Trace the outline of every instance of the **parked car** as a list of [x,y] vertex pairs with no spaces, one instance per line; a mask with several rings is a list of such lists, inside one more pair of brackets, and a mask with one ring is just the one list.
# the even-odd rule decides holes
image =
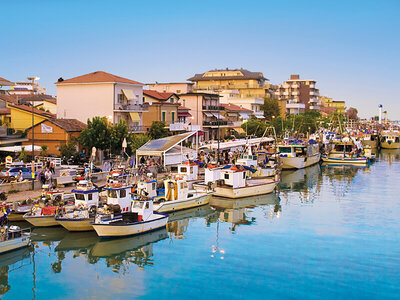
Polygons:
[[32,171],[29,169],[25,167],[11,167],[3,170],[0,174],[1,177],[12,177],[17,178],[19,174],[20,171],[22,171],[22,176],[24,180],[27,179],[31,179],[32,177]]

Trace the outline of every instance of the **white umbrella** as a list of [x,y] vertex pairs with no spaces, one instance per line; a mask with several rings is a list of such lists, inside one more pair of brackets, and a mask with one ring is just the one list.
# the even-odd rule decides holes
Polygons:
[[[32,152],[32,145],[28,145],[26,146],[14,146],[4,147],[0,147],[0,151],[13,152],[21,152],[23,147],[26,152]],[[34,145],[34,151],[40,151],[42,147]]]

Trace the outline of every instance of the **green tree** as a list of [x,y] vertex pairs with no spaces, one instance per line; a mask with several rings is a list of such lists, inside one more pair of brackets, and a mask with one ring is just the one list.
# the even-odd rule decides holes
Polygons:
[[93,117],[93,120],[88,119],[87,124],[87,129],[83,130],[79,138],[79,142],[88,149],[92,149],[92,147],[96,147],[98,149],[103,150],[111,148],[110,139],[110,126],[108,125],[108,121],[106,117]]
[[138,134],[134,135],[130,135],[127,141],[128,141],[128,150],[131,151],[127,153],[129,154],[135,151],[145,144],[147,142],[150,140],[150,136],[148,135],[141,134]]
[[166,127],[166,126],[165,122],[159,121],[153,121],[149,131],[149,136],[153,139],[157,139],[165,137],[169,135],[169,131]]
[[47,156],[48,145],[47,147],[47,145],[42,145],[41,148],[40,152],[40,156]]
[[257,119],[251,119],[241,125],[242,129],[245,131],[247,131],[247,135],[254,135],[260,137],[263,135],[265,130],[267,126],[265,122],[265,121]]
[[61,144],[59,150],[62,157],[70,158],[72,156],[76,156],[77,152],[76,147],[76,141],[74,140],[72,140],[67,143],[65,143]]
[[114,154],[120,154],[122,150],[122,145],[124,138],[127,138],[127,142],[128,140],[129,130],[125,120],[120,120],[119,122],[113,125],[109,126],[110,139],[111,151]]
[[265,99],[264,97],[264,103],[265,104],[261,105],[261,110],[265,111],[264,112],[264,116],[266,119],[267,120],[272,120],[273,118],[272,119],[273,115],[275,118],[279,116],[280,116],[280,110],[278,100],[274,99],[271,99],[266,97]]
[[27,162],[27,154],[25,150],[25,147],[22,147],[19,157],[20,160],[24,162]]

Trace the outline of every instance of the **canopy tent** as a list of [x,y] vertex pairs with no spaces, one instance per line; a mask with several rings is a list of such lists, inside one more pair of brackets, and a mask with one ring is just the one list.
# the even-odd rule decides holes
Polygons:
[[141,147],[136,151],[136,164],[140,161],[137,159],[141,156],[157,156],[162,158],[164,166],[167,165],[177,164],[188,160],[189,159],[195,159],[197,156],[197,151],[189,148],[183,147],[182,142],[193,136],[198,134],[198,131],[194,131],[185,133],[149,141]]
[[[32,145],[28,145],[26,146],[14,146],[4,147],[0,147],[0,151],[11,152],[21,152],[23,147],[26,152],[32,152]],[[34,151],[40,151],[42,147],[34,145]]]
[[[255,145],[261,143],[274,141],[274,139],[272,138],[267,138],[263,138],[243,139],[233,141],[225,142],[220,142],[219,145],[219,149],[222,150],[233,149],[237,149],[241,147],[245,147],[247,145]],[[218,149],[218,143],[210,143],[212,144],[207,144],[200,147],[200,150],[203,149],[215,150]]]

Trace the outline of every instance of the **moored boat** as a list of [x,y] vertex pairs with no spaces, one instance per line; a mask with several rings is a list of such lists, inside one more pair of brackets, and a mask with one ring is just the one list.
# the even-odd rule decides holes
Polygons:
[[342,164],[366,165],[370,161],[367,157],[360,154],[362,150],[356,146],[352,140],[346,137],[341,140],[334,141],[332,144],[332,148],[325,153],[321,158],[324,163]]
[[29,245],[30,241],[30,228],[24,229],[19,228],[21,227],[15,226],[2,226],[0,233],[0,255],[5,253],[25,247]]
[[166,226],[168,219],[168,215],[162,214],[153,211],[153,201],[150,199],[145,199],[141,200],[137,200],[133,201],[131,211],[122,215],[122,218],[114,218],[113,216],[106,218],[101,215],[96,215],[95,221],[91,223],[98,235],[102,238],[107,238],[128,236],[140,234],[156,230]]
[[380,144],[381,144],[381,148],[388,149],[399,149],[400,147],[400,133],[397,131],[386,131],[382,132]]
[[299,169],[304,168],[310,166],[319,162],[321,157],[320,152],[319,145],[316,143],[305,143],[296,141],[277,145],[279,150],[281,163],[283,169]]

